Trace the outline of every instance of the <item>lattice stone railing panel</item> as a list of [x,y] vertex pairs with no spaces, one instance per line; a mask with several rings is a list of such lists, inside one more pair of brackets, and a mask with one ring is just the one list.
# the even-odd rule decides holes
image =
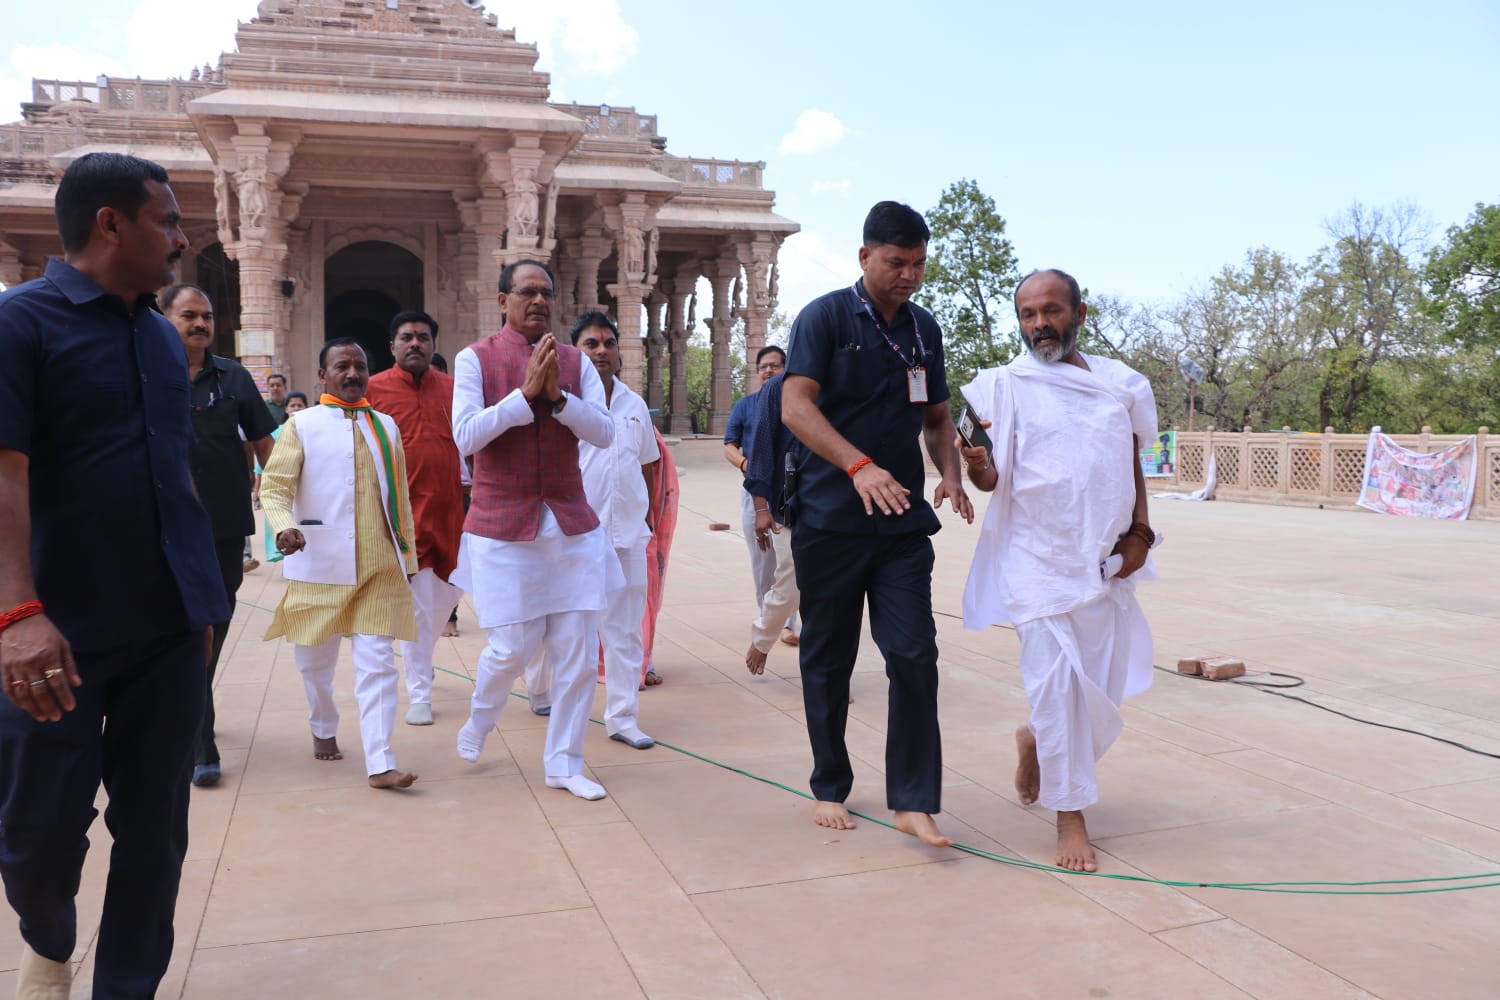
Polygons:
[[1321,448],[1292,445],[1289,449],[1289,490],[1295,492],[1316,493],[1321,490]]
[[1488,501],[1490,505],[1500,504],[1500,449],[1487,451],[1488,467],[1487,478],[1489,485],[1489,497]]
[[1279,455],[1277,447],[1252,446],[1250,450],[1250,488],[1274,490],[1279,487]]
[[1217,485],[1228,487],[1237,487],[1242,486],[1240,462],[1241,452],[1239,446],[1229,445],[1215,446]]
[[1179,477],[1184,481],[1196,483],[1203,483],[1206,475],[1205,469],[1204,450],[1203,445],[1196,443],[1190,443],[1180,446],[1178,452],[1179,470]]
[[1361,447],[1349,447],[1333,446],[1333,463],[1332,493],[1338,495],[1358,495],[1361,489],[1365,456],[1365,449]]

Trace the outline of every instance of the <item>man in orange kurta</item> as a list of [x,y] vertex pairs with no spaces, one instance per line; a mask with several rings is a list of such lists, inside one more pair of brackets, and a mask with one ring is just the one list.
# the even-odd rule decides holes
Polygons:
[[411,584],[417,623],[417,641],[403,643],[402,651],[409,702],[406,722],[411,725],[432,725],[431,690],[434,670],[433,657],[437,636],[462,593],[448,581],[456,565],[464,513],[461,459],[452,434],[453,378],[431,367],[439,325],[425,312],[413,310],[399,313],[391,321],[391,349],[396,366],[370,377],[367,393],[372,406],[395,419],[405,451],[419,569]]

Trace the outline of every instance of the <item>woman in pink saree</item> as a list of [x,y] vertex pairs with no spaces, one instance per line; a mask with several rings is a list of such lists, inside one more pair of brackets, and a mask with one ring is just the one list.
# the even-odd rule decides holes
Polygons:
[[649,490],[653,507],[654,530],[646,551],[648,575],[647,604],[642,626],[643,630],[644,659],[642,665],[642,686],[661,684],[661,676],[654,670],[653,651],[657,617],[662,607],[666,572],[679,508],[679,485],[675,461],[666,442],[658,429],[655,433],[661,457]]

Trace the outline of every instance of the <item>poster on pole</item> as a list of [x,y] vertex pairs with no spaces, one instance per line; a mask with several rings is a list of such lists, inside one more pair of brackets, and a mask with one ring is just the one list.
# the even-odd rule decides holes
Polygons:
[[1159,433],[1154,441],[1143,444],[1139,454],[1142,472],[1145,477],[1174,477],[1177,457],[1176,430],[1167,430]]
[[1379,513],[1435,519],[1466,519],[1472,502],[1477,476],[1477,441],[1471,436],[1444,450],[1425,454],[1403,448],[1376,426],[1371,432],[1368,443],[1361,492],[1356,505]]

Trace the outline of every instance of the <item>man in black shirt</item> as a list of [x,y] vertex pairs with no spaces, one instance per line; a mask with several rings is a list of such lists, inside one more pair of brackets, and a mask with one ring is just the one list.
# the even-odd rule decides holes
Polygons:
[[67,997],[77,933],[76,897],[101,780],[109,798],[105,817],[113,842],[95,954],[94,998],[152,997],[172,955],[174,909],[188,837],[189,770],[205,694],[205,661],[210,624],[228,616],[212,549],[212,529],[189,479],[188,377],[178,336],[155,308],[154,291],[169,282],[187,242],[166,173],[154,163],[117,153],[92,153],[73,161],[57,186],[56,212],[66,260],[49,260],[44,276],[0,294],[0,531],[0,818],[0,872],[24,942],[17,987],[21,997]]
[[844,803],[852,786],[852,769],[845,743],[850,680],[858,650],[864,607],[868,598],[872,636],[884,657],[890,685],[886,762],[887,802],[898,828],[933,846],[950,845],[931,817],[940,810],[941,752],[937,713],[937,651],[931,605],[932,546],[928,536],[940,529],[937,513],[923,498],[925,471],[917,439],[921,436],[941,477],[933,505],[947,501],[970,523],[974,514],[963,487],[944,370],[941,331],[930,313],[908,302],[922,282],[930,233],[921,215],[907,206],[888,201],[877,204],[866,217],[859,257],[863,278],[852,286],[829,293],[804,307],[793,327],[782,408],[783,421],[802,444],[792,546],[804,622],[800,648],[805,710],[814,759],[811,787],[817,802],[813,822],[836,830],[854,827]]
[[248,442],[262,468],[270,455],[276,423],[246,369],[233,360],[215,355],[210,348],[214,337],[214,312],[207,294],[193,285],[175,284],[160,294],[160,306],[179,334],[186,353],[190,382],[189,392],[194,438],[189,460],[195,489],[214,526],[214,548],[229,606],[229,617],[214,624],[214,636],[208,675],[209,689],[191,783],[202,788],[216,785],[221,778],[220,757],[214,738],[212,683],[235,606],[235,595],[243,580],[245,536],[256,533],[251,502],[251,473],[243,442]]

